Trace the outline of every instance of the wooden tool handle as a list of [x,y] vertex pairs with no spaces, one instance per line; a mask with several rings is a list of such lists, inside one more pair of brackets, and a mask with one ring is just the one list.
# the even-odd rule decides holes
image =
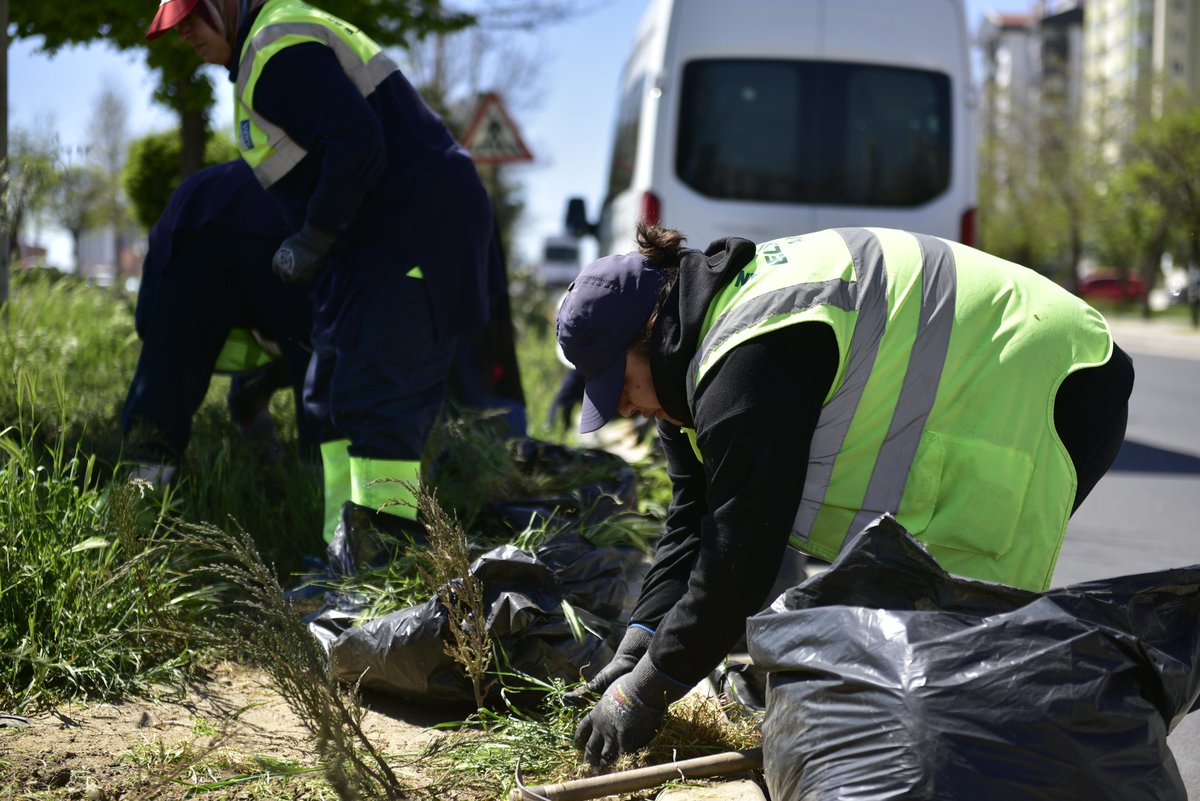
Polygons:
[[721,776],[760,768],[762,764],[762,748],[755,748],[742,751],[727,752],[680,761],[529,788],[522,786],[518,775],[518,786],[510,792],[510,801],[581,801],[650,788],[677,779]]

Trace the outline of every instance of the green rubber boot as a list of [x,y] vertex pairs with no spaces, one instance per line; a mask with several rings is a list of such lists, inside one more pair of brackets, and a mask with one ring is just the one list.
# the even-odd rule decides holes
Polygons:
[[332,542],[340,519],[342,506],[351,499],[351,459],[347,450],[349,443],[348,438],[321,443],[320,447],[324,479],[324,519],[323,536],[326,543]]
[[350,457],[351,500],[355,503],[373,510],[414,521],[417,519],[417,503],[415,494],[420,482],[420,461],[388,460]]

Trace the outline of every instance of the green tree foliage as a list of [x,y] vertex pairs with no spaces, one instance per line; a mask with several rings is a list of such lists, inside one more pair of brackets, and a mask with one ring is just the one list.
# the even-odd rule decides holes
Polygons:
[[103,176],[93,167],[69,165],[58,172],[50,196],[50,211],[59,224],[71,234],[75,264],[80,264],[80,243],[83,232],[90,226],[104,222],[102,210],[105,189]]
[[[1137,131],[1123,161],[1103,177],[1096,207],[1090,218],[1090,242],[1101,263],[1114,267],[1120,276],[1136,271],[1150,287],[1157,279],[1163,254],[1172,248],[1190,253],[1192,260],[1200,260],[1200,109],[1181,104],[1159,118],[1148,120]],[[1142,311],[1149,315],[1148,300]]]
[[1183,102],[1168,104],[1171,110],[1141,129],[1135,139],[1133,151],[1137,160],[1143,165],[1139,175],[1140,185],[1155,196],[1164,209],[1170,210],[1173,233],[1179,241],[1174,243],[1178,248],[1188,250],[1192,261],[1200,265],[1200,108]]
[[10,254],[16,253],[22,227],[28,218],[45,208],[54,179],[58,152],[58,143],[51,135],[37,134],[21,129],[10,131],[8,160],[0,180],[4,198],[3,208],[7,213],[6,225],[9,241],[4,244]]
[[1064,285],[1073,289],[1077,288],[1081,263],[1085,254],[1087,220],[1094,202],[1095,186],[1093,169],[1094,153],[1076,122],[1069,115],[1047,116],[1042,123],[1042,141],[1039,153],[1038,179],[1041,189],[1041,211],[1045,216],[1041,223],[1048,259],[1053,266],[1046,272]]
[[[181,141],[175,130],[146,135],[131,144],[123,178],[124,187],[133,209],[135,219],[148,230],[159,217],[180,181]],[[237,149],[227,137],[210,133],[205,146],[203,166],[212,165],[238,158]]]
[[979,191],[982,207],[980,217],[980,246],[985,251],[1045,273],[1054,272],[1050,205],[1045,184],[1039,175],[1036,154],[1027,148],[1011,143],[985,139]]
[[1157,256],[1161,256],[1163,242],[1170,225],[1170,212],[1153,192],[1147,192],[1145,184],[1153,169],[1149,161],[1135,157],[1109,172],[1101,183],[1089,226],[1091,247],[1100,263],[1114,268],[1120,276],[1126,275],[1138,265],[1153,263],[1145,277],[1151,280],[1157,267]]

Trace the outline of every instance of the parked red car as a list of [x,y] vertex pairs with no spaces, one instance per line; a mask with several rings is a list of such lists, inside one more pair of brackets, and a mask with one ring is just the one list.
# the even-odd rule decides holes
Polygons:
[[1111,302],[1129,302],[1141,300],[1147,294],[1147,288],[1144,281],[1138,275],[1130,274],[1125,279],[1109,274],[1098,274],[1079,280],[1078,289],[1079,296],[1088,300],[1099,300]]

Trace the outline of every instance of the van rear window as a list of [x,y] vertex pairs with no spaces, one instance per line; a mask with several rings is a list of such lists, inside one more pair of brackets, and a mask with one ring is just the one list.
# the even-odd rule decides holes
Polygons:
[[947,190],[950,178],[951,112],[949,76],[939,72],[865,64],[786,60],[707,60],[690,62],[684,69],[675,169],[680,179],[701,194],[718,199],[819,204],[910,207],[925,203]]
[[544,250],[544,261],[576,262],[579,257],[579,252],[577,248],[566,246],[547,245]]

